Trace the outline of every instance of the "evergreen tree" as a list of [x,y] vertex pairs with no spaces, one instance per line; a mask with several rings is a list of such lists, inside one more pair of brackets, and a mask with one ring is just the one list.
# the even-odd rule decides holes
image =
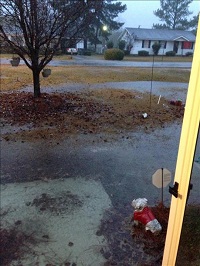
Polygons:
[[114,45],[112,41],[108,41],[107,44],[107,48],[109,49],[113,48]]
[[159,16],[160,21],[165,22],[162,24],[153,24],[153,28],[160,28],[175,29],[179,29],[188,30],[191,26],[191,21],[193,20],[188,20],[188,16],[192,14],[193,13],[189,11],[189,6],[192,2],[194,0],[160,0],[160,4],[161,8],[156,10],[154,13],[158,18]]
[[161,44],[159,42],[155,42],[152,46],[152,47],[154,54],[154,55],[158,55],[158,53],[161,47]]
[[126,45],[126,44],[125,40],[120,40],[118,44],[118,46],[120,50],[124,50]]
[[[102,37],[106,40],[108,40],[109,35],[110,37],[111,31],[113,31],[118,30],[124,23],[117,22],[115,19],[118,17],[119,13],[123,13],[126,9],[126,5],[123,5],[122,2],[118,2],[111,0],[103,0],[101,6],[96,13],[96,18],[95,18],[90,26],[84,33],[85,38],[87,38],[91,43],[95,45],[95,51],[96,49],[96,45],[101,42],[101,37]],[[105,25],[107,26],[108,30],[104,31],[103,28],[104,24]]]

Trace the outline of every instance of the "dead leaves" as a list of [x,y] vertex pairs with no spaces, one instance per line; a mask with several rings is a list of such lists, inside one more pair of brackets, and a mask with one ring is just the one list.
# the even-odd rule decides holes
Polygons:
[[[0,264],[3,265],[10,265],[11,262],[20,258],[30,249],[30,245],[34,242],[34,238],[31,236],[26,235],[25,233],[21,232],[14,227],[15,228],[9,229],[11,230],[4,229],[0,229]],[[14,224],[17,225],[19,224]]]
[[[149,105],[149,95],[136,92],[132,92],[124,90],[106,89],[97,89],[95,90],[85,91],[77,93],[52,93],[50,94],[44,93],[38,98],[34,98],[32,93],[19,92],[17,93],[1,93],[0,113],[2,120],[3,126],[10,125],[19,127],[23,127],[23,131],[29,134],[32,129],[41,131],[41,135],[45,138],[51,134],[57,134],[62,135],[66,133],[70,134],[83,133],[117,132],[134,130],[135,127],[142,127],[146,130],[151,130],[157,127],[162,127],[167,123],[182,119],[184,110],[171,105],[163,97],[161,103],[157,105],[157,97],[153,95],[151,107]],[[142,119],[142,115],[145,111],[148,115],[147,119]]]

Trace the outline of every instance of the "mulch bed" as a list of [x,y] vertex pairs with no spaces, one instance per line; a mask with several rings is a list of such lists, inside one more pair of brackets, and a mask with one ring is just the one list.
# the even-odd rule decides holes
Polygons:
[[105,266],[115,265],[120,266],[145,265],[149,265],[159,266],[161,265],[164,247],[167,228],[169,213],[169,209],[161,204],[151,208],[152,211],[157,220],[159,221],[162,227],[162,231],[157,235],[153,234],[148,231],[146,232],[143,224],[133,228],[133,226],[130,222],[133,212],[133,208],[127,205],[118,207],[114,209],[109,210],[106,215],[102,222],[100,229],[97,231],[97,235],[104,235],[108,242],[109,247],[109,251],[102,249],[101,251],[105,258],[108,260]]
[[[181,121],[184,113],[184,105],[177,106],[162,98],[158,105],[158,96],[152,95],[150,107],[150,101],[149,94],[123,90],[105,89],[100,89],[73,93],[52,93],[50,94],[44,93],[38,98],[34,98],[33,93],[24,92],[2,93],[0,104],[0,113],[2,120],[1,124],[4,129],[9,125],[14,126],[13,134],[31,138],[49,138],[53,135],[54,138],[63,136],[65,134],[78,134],[76,133],[92,134],[105,132],[106,133],[118,133],[124,131],[131,131],[138,127],[148,130],[152,130],[158,127],[165,127],[166,124],[176,121]],[[10,134],[4,134],[5,140],[10,140]],[[147,113],[147,118],[142,117],[144,113]]]

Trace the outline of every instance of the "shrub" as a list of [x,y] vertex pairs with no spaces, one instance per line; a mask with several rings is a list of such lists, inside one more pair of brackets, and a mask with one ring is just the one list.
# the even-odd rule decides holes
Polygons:
[[91,52],[92,51],[88,50],[82,48],[78,48],[78,54],[80,55],[91,56]]
[[109,49],[113,48],[114,45],[112,41],[108,41],[107,44],[107,48]]
[[104,54],[105,61],[106,60],[123,60],[124,56],[124,52],[122,50],[115,48],[111,48],[113,49],[107,49]]
[[154,54],[154,55],[158,55],[159,49],[160,51],[161,44],[159,42],[155,42],[152,46],[152,47]]
[[176,54],[176,52],[174,51],[168,51],[167,53],[166,51],[166,56],[175,56]]
[[138,55],[141,56],[149,56],[149,52],[145,50],[140,50],[139,52],[138,50]]
[[61,49],[57,49],[59,50],[56,50],[55,55],[62,55],[63,53]]
[[186,52],[185,56],[193,56],[193,52]]
[[87,50],[86,50],[84,52],[83,50],[83,55],[87,56],[91,56],[91,51]]
[[120,50],[124,50],[126,45],[126,44],[125,40],[120,40],[118,44],[118,46]]
[[13,47],[12,49],[10,46],[2,44],[0,47],[0,53],[4,54],[5,53],[10,53],[10,54],[14,53]]
[[126,55],[130,55],[130,51],[128,50],[124,50],[124,54]]

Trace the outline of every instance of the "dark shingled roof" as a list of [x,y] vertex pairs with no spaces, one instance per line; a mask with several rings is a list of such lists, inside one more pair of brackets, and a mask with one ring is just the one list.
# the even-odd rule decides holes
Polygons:
[[196,37],[195,36],[192,32],[188,31],[181,30],[163,29],[150,29],[136,28],[132,28],[126,27],[128,28],[124,28],[129,32],[129,34],[134,36],[135,39],[144,40],[157,40],[170,41],[174,41],[179,38],[183,38],[187,41],[195,42]]

